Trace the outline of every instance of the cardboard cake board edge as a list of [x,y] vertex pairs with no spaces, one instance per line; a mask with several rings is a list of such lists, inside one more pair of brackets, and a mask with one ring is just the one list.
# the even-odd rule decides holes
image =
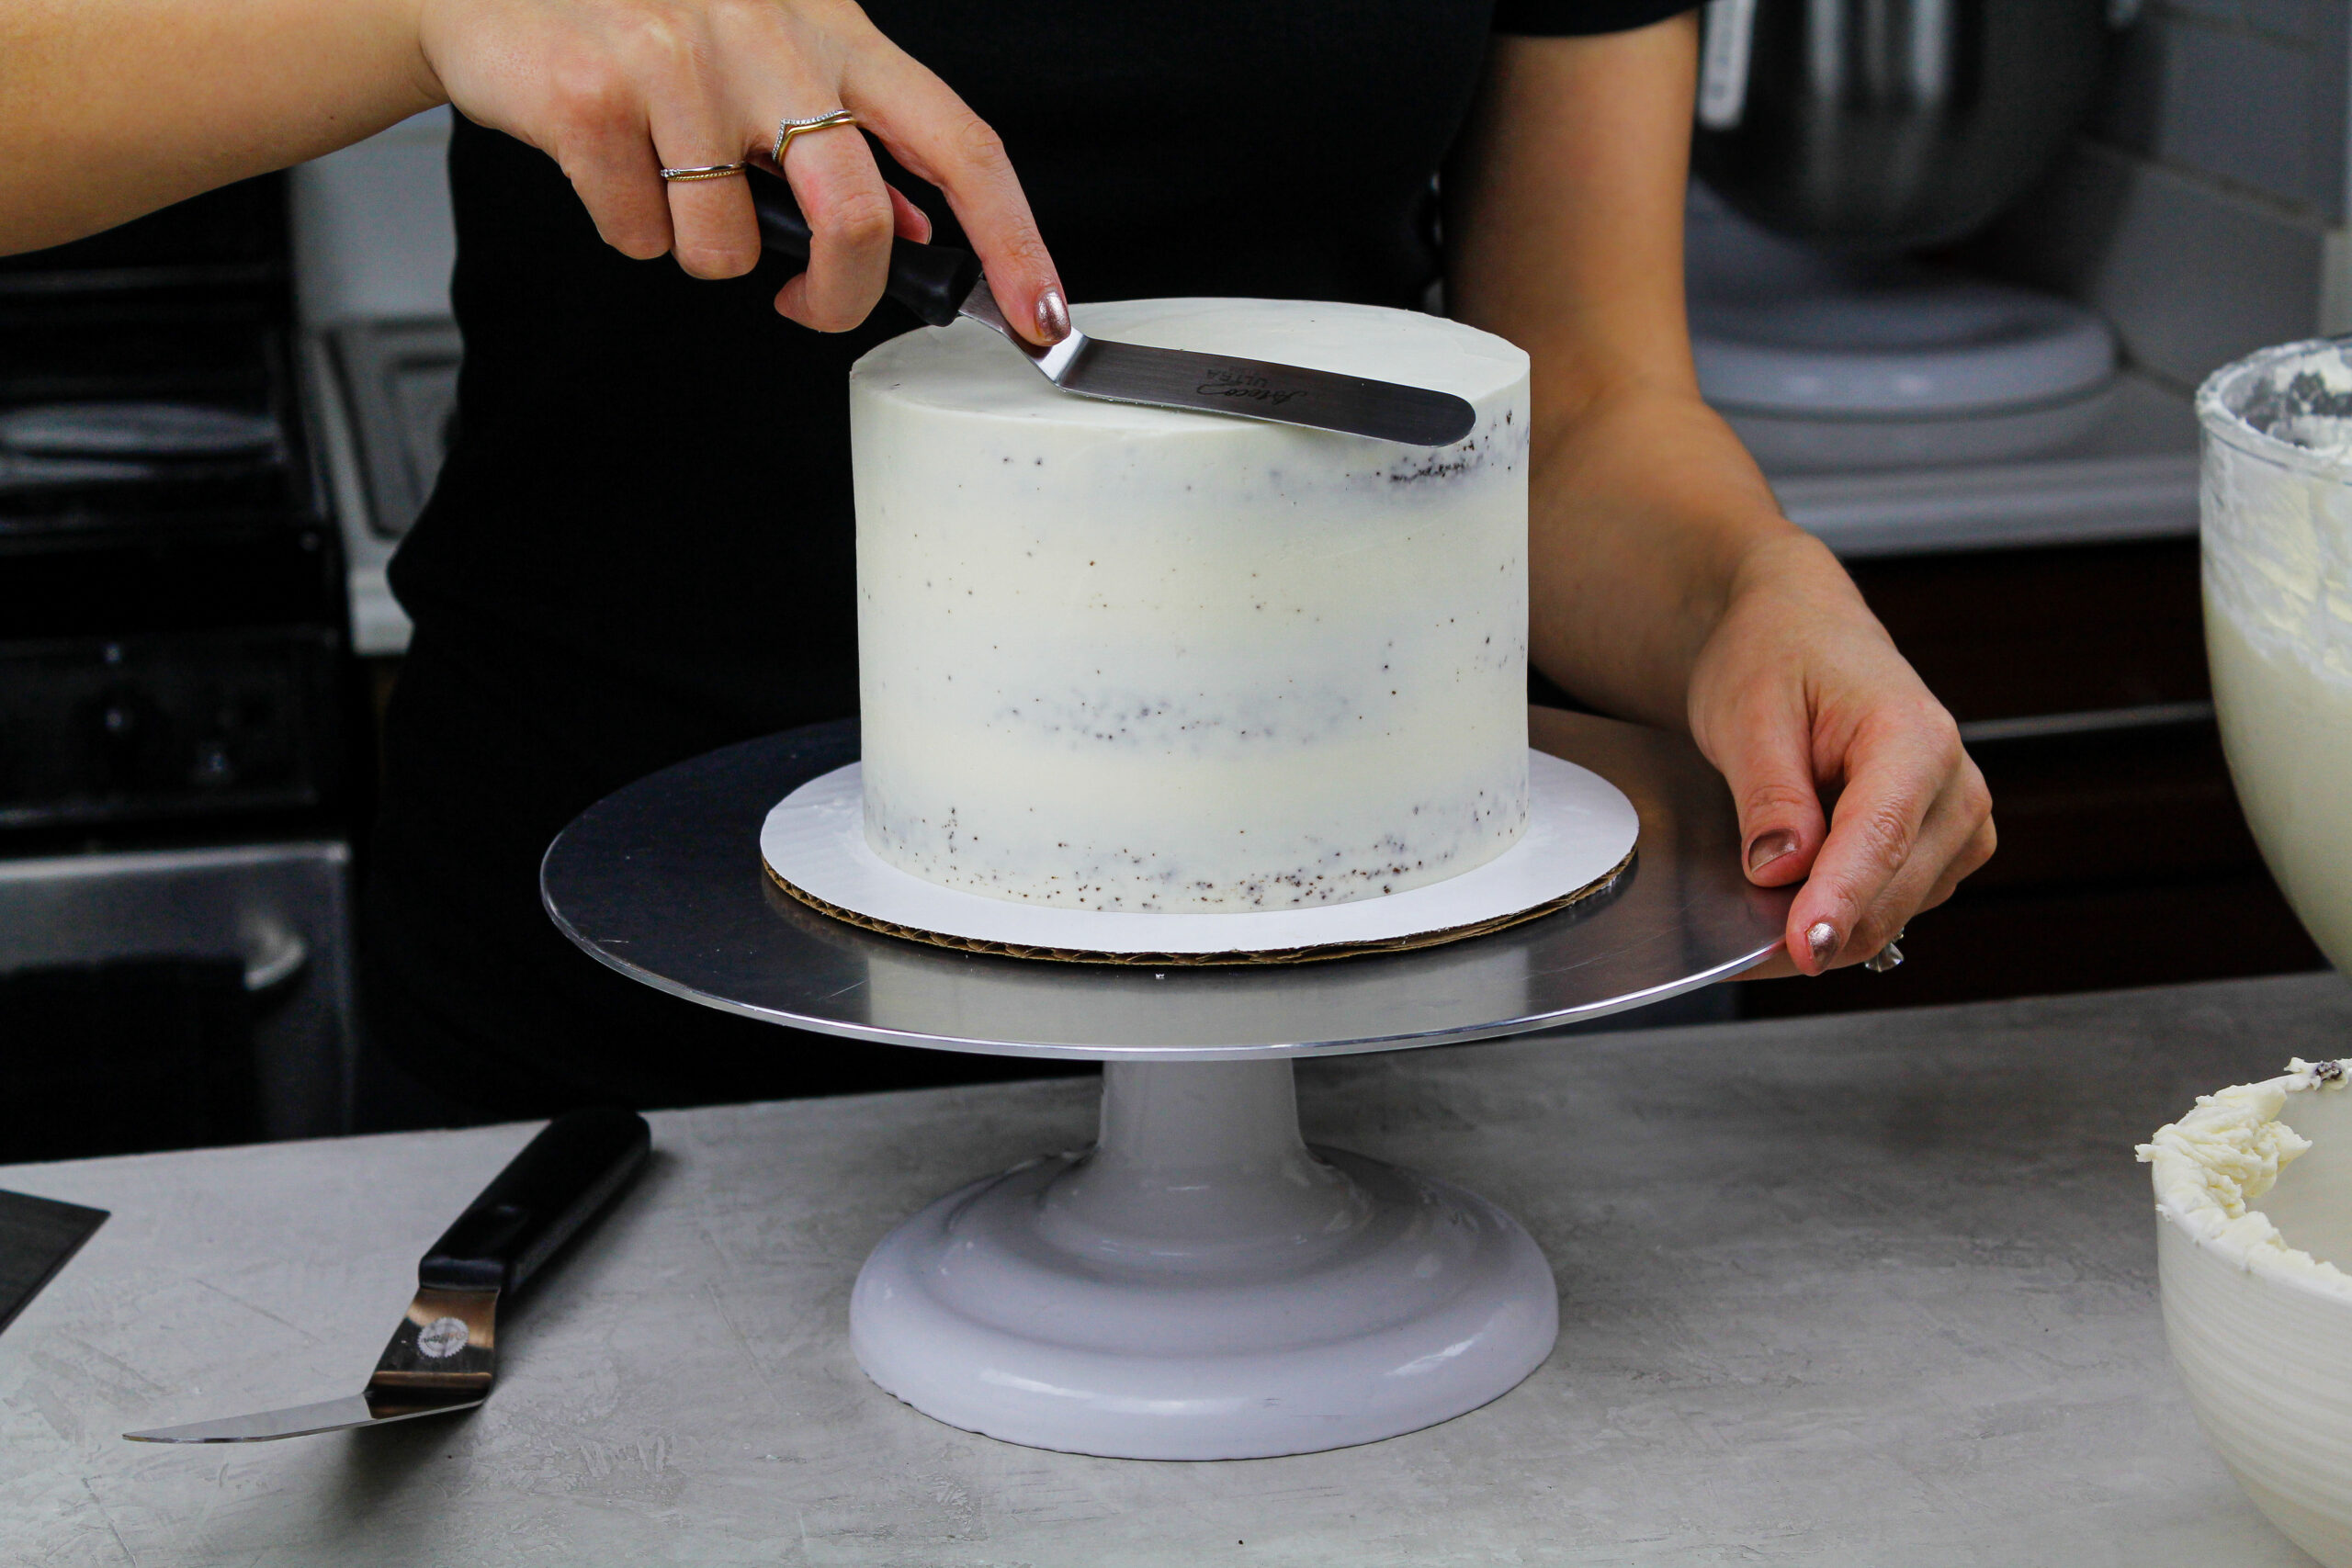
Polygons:
[[762,857],[763,871],[782,892],[808,908],[859,929],[956,951],[1051,962],[1152,967],[1271,965],[1306,963],[1436,947],[1502,931],[1573,907],[1612,890],[1631,868],[1640,850],[1637,842],[1608,872],[1583,886],[1518,911],[1462,925],[1375,940],[1263,950],[1237,950],[1206,953],[1120,953],[1095,950],[1038,947],[934,932],[865,916],[816,897],[788,881]]

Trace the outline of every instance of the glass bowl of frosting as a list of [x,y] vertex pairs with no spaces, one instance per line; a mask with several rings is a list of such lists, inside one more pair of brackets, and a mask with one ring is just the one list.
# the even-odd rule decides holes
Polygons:
[[2199,389],[2196,404],[2202,429],[2201,557],[2208,653],[2220,730],[2238,796],[2269,867],[2307,930],[2337,969],[2352,975],[2352,339],[2303,342],[2265,350],[2214,373]]
[[2284,1076],[2201,1096],[2188,1115],[2162,1128],[2137,1152],[2152,1169],[2158,1220],[2158,1268],[2164,1320],[2173,1359],[2204,1432],[2255,1503],[2290,1539],[2328,1568],[2352,1568],[2352,1143],[2351,1059],[2312,1063],[2296,1059]]

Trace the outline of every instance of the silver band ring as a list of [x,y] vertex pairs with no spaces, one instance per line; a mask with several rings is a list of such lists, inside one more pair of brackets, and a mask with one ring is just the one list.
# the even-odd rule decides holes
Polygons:
[[1878,952],[1863,961],[1863,966],[1873,974],[1885,974],[1900,966],[1905,960],[1898,942],[1908,932],[1906,928],[1897,931]]
[[744,161],[713,165],[661,169],[661,177],[666,182],[686,182],[723,178],[744,174],[749,166]]
[[790,142],[798,135],[841,126],[855,126],[857,122],[853,112],[844,108],[826,114],[801,118],[787,118],[780,122],[778,133],[770,158],[780,169]]

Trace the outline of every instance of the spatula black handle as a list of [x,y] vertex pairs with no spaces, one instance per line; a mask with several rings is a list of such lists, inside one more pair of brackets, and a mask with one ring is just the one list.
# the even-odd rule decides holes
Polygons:
[[501,1171],[425,1255],[418,1267],[420,1286],[448,1290],[492,1289],[510,1293],[520,1286],[639,1170],[650,1150],[650,1128],[639,1114],[619,1109],[591,1109],[570,1112],[550,1122]]
[[[899,239],[894,241],[886,294],[931,326],[945,326],[956,321],[962,304],[982,275],[976,256],[963,250]],[[811,231],[786,181],[755,166],[746,171],[764,248],[805,268],[810,256]]]

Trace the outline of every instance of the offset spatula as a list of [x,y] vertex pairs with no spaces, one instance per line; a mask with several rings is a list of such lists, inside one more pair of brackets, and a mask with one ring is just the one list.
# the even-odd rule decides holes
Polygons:
[[[1067,392],[1107,400],[1238,415],[1431,447],[1449,446],[1468,436],[1476,423],[1475,411],[1464,399],[1440,391],[1274,363],[1093,339],[1078,331],[1049,349],[1037,347],[1010,327],[989,287],[977,258],[965,251],[900,240],[894,243],[887,293],[931,326],[946,326],[962,315],[988,326],[1026,355],[1044,377]],[[748,175],[765,249],[806,266],[811,232],[784,180],[753,167]]]
[[495,1320],[499,1301],[513,1294],[636,1174],[650,1151],[650,1131],[640,1116],[619,1110],[588,1110],[569,1113],[550,1123],[506,1166],[419,1262],[419,1290],[360,1394],[228,1419],[124,1434],[131,1441],[212,1443],[268,1440],[404,1420],[472,1408],[487,1400],[495,1375]]

